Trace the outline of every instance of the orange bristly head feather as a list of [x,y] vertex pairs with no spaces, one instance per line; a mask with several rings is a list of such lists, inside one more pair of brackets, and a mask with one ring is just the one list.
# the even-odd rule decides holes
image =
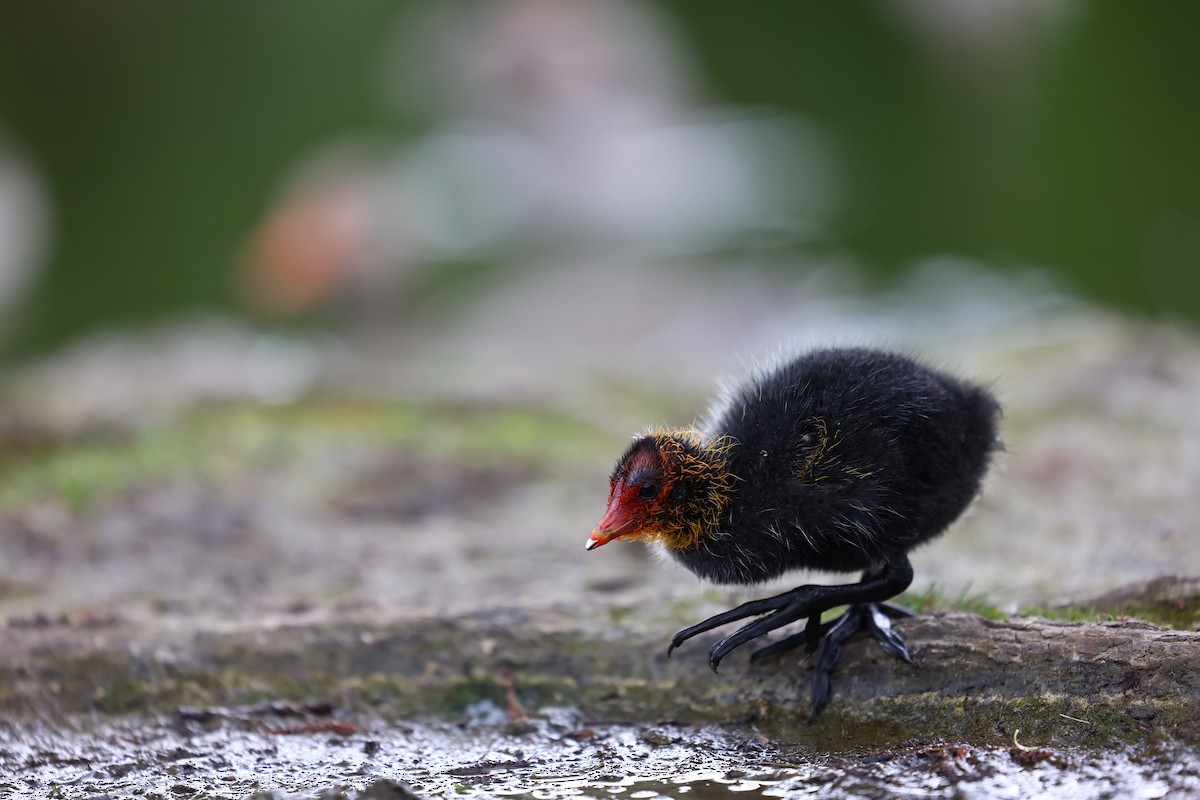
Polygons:
[[706,439],[697,431],[689,429],[655,429],[637,439],[618,463],[610,479],[610,491],[606,513],[589,538],[588,550],[617,538],[662,541],[668,548],[678,550],[690,548],[716,533],[722,515],[735,490],[736,478],[728,469],[727,456],[736,443],[728,437]]

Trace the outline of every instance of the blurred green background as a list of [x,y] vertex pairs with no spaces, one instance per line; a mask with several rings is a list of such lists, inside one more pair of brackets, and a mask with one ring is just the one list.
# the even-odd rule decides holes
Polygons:
[[[1049,269],[1067,287],[1133,312],[1200,318],[1200,46],[1200,3],[1063,2],[1060,17],[1004,53],[988,52],[974,40],[948,38],[934,46],[904,14],[905,2],[763,2],[736,8],[718,0],[662,0],[658,5],[688,37],[700,78],[714,103],[789,109],[819,124],[833,139],[846,169],[846,201],[827,237],[790,246],[801,251],[851,251],[875,279],[886,283],[921,255],[949,252],[982,259],[1001,269],[1032,265]],[[431,121],[397,112],[383,101],[376,77],[389,31],[406,4],[373,0],[337,4],[315,0],[165,3],[135,0],[82,3],[43,0],[0,7],[0,131],[42,173],[53,212],[54,236],[46,264],[3,348],[10,358],[33,355],[105,322],[151,320],[193,308],[240,309],[233,275],[239,250],[272,203],[288,170],[321,144],[349,132],[368,131],[402,140],[426,130]]]

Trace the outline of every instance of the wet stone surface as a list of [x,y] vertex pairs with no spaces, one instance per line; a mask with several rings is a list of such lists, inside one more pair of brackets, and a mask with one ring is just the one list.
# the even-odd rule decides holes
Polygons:
[[822,753],[799,741],[775,741],[747,726],[702,727],[671,724],[626,724],[589,720],[574,709],[551,708],[518,722],[499,722],[506,714],[497,706],[480,706],[459,722],[344,722],[342,732],[294,732],[274,719],[187,721],[171,718],[76,719],[59,726],[5,723],[0,730],[0,790],[14,798],[64,797],[227,798],[390,798],[431,797],[630,798],[789,797],[815,795],[834,798],[979,797],[1150,798],[1191,796],[1200,791],[1200,760],[1195,752],[1163,744],[1095,751],[1035,747],[1023,742],[980,747],[943,741],[910,742],[895,748]]

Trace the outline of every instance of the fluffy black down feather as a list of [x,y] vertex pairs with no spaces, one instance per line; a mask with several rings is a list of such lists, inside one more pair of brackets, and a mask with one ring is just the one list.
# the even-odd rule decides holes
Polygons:
[[728,467],[737,480],[737,489],[724,511],[716,535],[692,547],[671,554],[697,575],[720,583],[753,584],[798,568],[837,571],[870,570],[943,532],[961,514],[978,493],[993,452],[1000,447],[997,437],[998,403],[987,390],[897,354],[861,348],[834,348],[814,350],[762,373],[731,392],[709,419],[706,436],[728,435],[737,442],[728,455]]

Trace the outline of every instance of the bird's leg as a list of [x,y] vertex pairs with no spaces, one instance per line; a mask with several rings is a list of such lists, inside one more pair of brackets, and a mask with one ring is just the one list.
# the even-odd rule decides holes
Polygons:
[[[803,641],[822,640],[830,635],[832,628],[818,621],[821,613],[837,606],[880,603],[904,591],[911,583],[913,575],[911,564],[904,555],[894,557],[876,570],[867,572],[859,583],[833,586],[806,585],[773,597],[749,602],[678,632],[673,638],[667,654],[693,636],[731,622],[753,616],[761,616],[719,641],[709,652],[710,665],[716,671],[721,660],[733,650],[751,640],[790,623],[807,617],[808,621],[805,632],[764,648],[770,654],[796,645]],[[880,615],[886,624],[888,611],[881,611]],[[899,642],[899,637],[892,633],[892,638]]]

